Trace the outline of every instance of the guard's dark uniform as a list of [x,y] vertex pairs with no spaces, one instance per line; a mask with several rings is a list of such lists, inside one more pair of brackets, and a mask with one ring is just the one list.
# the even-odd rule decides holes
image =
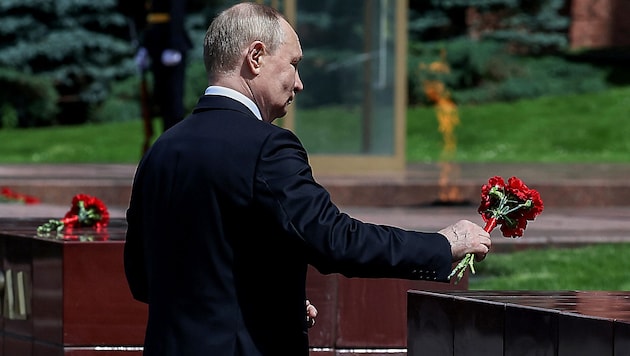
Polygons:
[[[186,59],[186,52],[193,47],[185,28],[184,23],[186,12],[186,0],[146,0],[142,6],[139,5],[140,0],[133,1],[123,0],[120,5],[123,12],[132,18],[141,35],[139,37],[139,46],[146,48],[151,60],[151,71],[153,75],[153,93],[152,102],[157,110],[154,114],[162,117],[164,130],[168,129],[183,118],[185,114],[183,102]],[[169,66],[162,63],[162,53],[168,49],[178,51],[181,55],[181,60],[178,64]]]

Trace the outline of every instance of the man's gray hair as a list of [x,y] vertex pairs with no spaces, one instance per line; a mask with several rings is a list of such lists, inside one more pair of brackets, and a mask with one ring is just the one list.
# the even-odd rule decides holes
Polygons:
[[265,5],[254,3],[240,3],[221,12],[211,23],[204,38],[204,64],[210,80],[218,74],[225,74],[235,70],[242,55],[242,51],[254,41],[260,41],[264,43],[267,50],[272,53],[285,41],[285,35],[280,20],[285,17],[274,8]]

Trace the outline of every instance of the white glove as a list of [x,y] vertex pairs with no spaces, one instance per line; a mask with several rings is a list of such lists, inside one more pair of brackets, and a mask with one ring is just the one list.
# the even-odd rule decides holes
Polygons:
[[149,67],[150,61],[150,60],[147,49],[143,47],[140,47],[137,52],[134,58],[134,61],[139,71],[143,71],[147,69]]
[[163,65],[168,66],[174,66],[180,63],[182,59],[182,56],[180,52],[176,50],[171,49],[167,49],[162,52],[161,59]]

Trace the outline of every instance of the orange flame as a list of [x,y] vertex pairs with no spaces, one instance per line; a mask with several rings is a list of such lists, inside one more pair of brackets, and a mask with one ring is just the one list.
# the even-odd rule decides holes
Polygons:
[[[438,183],[440,188],[439,197],[440,201],[456,201],[460,200],[461,195],[458,188],[450,184],[452,176],[459,176],[459,167],[452,163],[457,148],[454,130],[460,122],[457,106],[452,100],[450,96],[450,92],[445,87],[444,83],[438,80],[426,80],[423,84],[424,91],[429,100],[435,103],[436,114],[438,122],[438,129],[443,137],[443,148],[440,158],[440,177]],[[450,69],[445,59],[445,51],[442,49],[440,61],[433,62],[428,66],[428,70],[435,73],[449,73]],[[421,64],[419,69],[426,69],[425,65]]]

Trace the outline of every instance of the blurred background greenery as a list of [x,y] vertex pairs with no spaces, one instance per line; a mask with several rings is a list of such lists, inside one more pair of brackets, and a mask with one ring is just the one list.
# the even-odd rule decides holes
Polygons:
[[[594,162],[626,163],[630,161],[630,122],[627,118],[630,107],[630,86],[588,94],[576,94],[557,96],[548,96],[509,103],[502,102],[472,105],[464,105],[459,108],[462,123],[457,127],[458,147],[454,160],[461,162],[556,162],[563,163]],[[140,157],[143,134],[142,121],[135,119],[94,123],[90,122],[79,125],[59,125],[18,129],[0,129],[0,163],[136,163]],[[417,106],[409,108],[407,121],[407,158],[408,162],[439,162],[443,147],[442,137],[437,128],[438,124],[432,107]],[[329,110],[317,120],[339,120],[333,108]],[[137,102],[118,105],[120,111],[136,110]],[[346,141],[333,139],[329,141],[342,145],[350,144]],[[161,132],[157,119],[154,123],[156,132]],[[315,136],[317,131],[309,131]]]
[[[408,162],[434,162],[439,160],[443,145],[432,103],[423,84],[432,79],[444,84],[450,98],[457,105],[461,123],[457,128],[458,149],[452,160],[471,162],[627,162],[630,158],[628,107],[630,72],[626,65],[630,50],[622,48],[573,51],[568,44],[569,19],[566,1],[522,0],[467,0],[455,1],[409,1],[407,156]],[[137,162],[143,133],[140,110],[140,79],[133,63],[135,49],[126,18],[117,11],[116,0],[94,2],[73,0],[39,1],[3,0],[0,8],[0,162]],[[192,38],[202,39],[208,22],[214,13],[233,1],[193,1],[188,2],[187,26]],[[190,111],[207,84],[201,57],[201,41],[197,40],[188,63],[185,105]],[[335,109],[334,97],[325,112],[307,110],[312,96],[326,95],[311,85],[298,97],[307,114],[339,124],[344,111]],[[499,15],[500,26],[492,31],[475,32],[462,20],[472,7],[481,14]],[[306,64],[300,68],[302,78],[319,75],[317,67]],[[345,140],[342,133],[352,127],[336,129],[340,137],[326,140],[342,146],[354,144]],[[436,63],[447,64],[448,70],[426,70]],[[323,60],[334,55],[323,52],[308,55]],[[319,22],[322,26],[333,26],[343,18]],[[297,16],[311,22],[306,8]],[[305,129],[301,135],[317,135],[318,131]],[[320,5],[326,8],[331,0],[324,0]],[[159,120],[155,120],[155,132],[159,132]],[[354,6],[350,0],[342,6]]]

